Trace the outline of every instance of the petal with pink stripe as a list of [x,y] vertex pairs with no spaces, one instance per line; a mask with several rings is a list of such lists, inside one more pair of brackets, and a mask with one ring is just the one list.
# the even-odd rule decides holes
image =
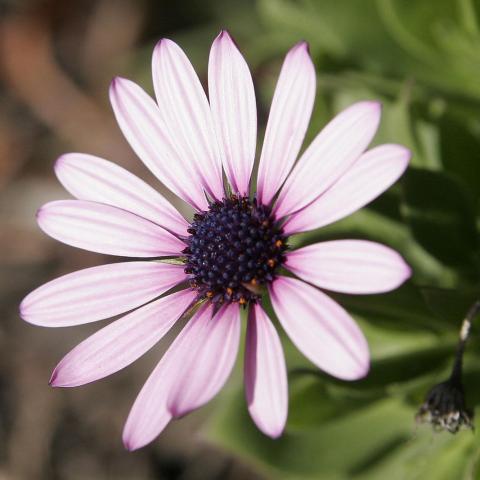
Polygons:
[[269,288],[273,307],[281,324],[292,341],[303,354],[313,363],[321,369],[333,376],[345,380],[354,380],[364,377],[369,369],[369,351],[367,342],[361,331],[355,322],[343,308],[322,292],[300,280],[280,276]]
[[153,80],[159,111],[178,156],[183,158],[188,164],[191,170],[190,175],[196,173],[198,180],[209,194],[220,200],[224,195],[221,159],[213,124],[211,112],[205,92],[192,65],[181,48],[171,40],[163,39],[156,46],[152,58]]
[[250,311],[247,328],[244,375],[245,379],[245,389],[249,412],[257,427],[264,433],[273,438],[279,437],[283,432],[287,418],[288,410],[288,391],[287,374],[284,355],[280,339],[276,330],[265,312],[259,304],[254,304]]
[[353,165],[334,185],[308,206],[291,216],[284,225],[284,232],[288,235],[318,228],[327,225],[347,216],[366,205],[390,187],[404,172],[408,165],[411,153],[408,149],[400,145],[390,144],[385,144],[376,147],[364,153]]
[[319,287],[333,291],[354,294],[370,294],[387,292],[400,286],[411,274],[411,269],[397,252],[381,244],[362,240],[336,240],[314,244],[288,253],[286,267],[305,281],[312,283]]
[[186,245],[175,236],[156,224],[134,214],[118,208],[98,203],[79,200],[63,200],[48,203],[41,208],[37,215],[37,220],[40,227],[46,234],[66,244],[79,248],[95,252],[112,255],[134,257],[152,257],[178,255]]
[[297,157],[307,130],[314,102],[316,82],[315,70],[308,51],[308,46],[306,42],[300,42],[288,52],[282,67],[273,98],[265,134],[265,138],[260,159],[257,183],[257,195],[260,202],[264,204],[269,204],[285,180]]
[[337,181],[351,166],[365,150],[371,141],[379,125],[381,110],[380,103],[372,101],[365,101],[356,103],[344,110],[333,119],[327,125],[317,136],[301,157],[286,181],[275,204],[275,212],[278,218],[294,213],[306,206],[318,197]]
[[70,326],[93,322],[120,314],[144,304],[160,295],[169,289],[185,280],[185,275],[181,266],[165,264],[166,263],[139,261],[141,262],[127,262],[104,265],[85,269],[62,276],[43,285],[32,292],[22,301],[20,308],[22,318],[31,323],[43,326],[54,327]]
[[137,85],[129,80],[117,77],[112,83],[110,89],[110,100],[118,123],[124,135],[137,155],[160,181],[175,194],[199,210],[204,210],[209,207],[201,183],[192,170],[191,161],[179,155],[168,134],[168,128],[164,122],[157,105],[152,98],[148,95]]
[[165,427],[172,418],[181,416],[209,401],[223,385],[231,371],[237,354],[240,336],[240,317],[238,304],[224,307],[212,318],[212,308],[208,305],[201,308],[187,324],[168,350],[148,379],[138,396],[131,410],[124,429],[123,438],[126,449],[133,450],[140,448],[153,440]]
[[179,235],[187,235],[186,231],[188,223],[172,205],[161,195],[142,180],[116,164],[92,155],[77,153],[70,153],[60,156],[55,165],[55,172],[60,181],[67,190],[78,199],[102,203],[123,209],[149,220]]
[[56,367],[51,377],[50,384],[55,387],[73,387],[92,382],[112,374],[131,364],[154,346],[168,331],[194,300],[197,293],[191,290],[183,290],[162,298],[140,308],[103,328],[85,340],[67,354]]
[[238,351],[240,336],[240,312],[237,303],[222,307],[213,318],[203,317],[203,321],[197,321],[183,344],[182,351],[176,353],[177,362],[182,365],[177,374],[176,380],[169,393],[167,403],[169,410],[174,417],[180,417],[210,401],[224,385],[233,367]]
[[208,70],[209,96],[216,131],[220,144],[227,178],[236,193],[243,195],[248,195],[251,174],[255,157],[257,126],[257,117],[254,88],[252,78],[247,64],[227,31],[222,31],[214,41],[210,53]]

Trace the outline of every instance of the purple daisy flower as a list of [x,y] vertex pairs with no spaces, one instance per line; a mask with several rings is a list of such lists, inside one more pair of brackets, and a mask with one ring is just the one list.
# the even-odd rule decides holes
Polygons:
[[[153,78],[157,104],[136,83],[118,77],[111,85],[110,99],[121,130],[138,156],[162,183],[196,210],[190,223],[154,189],[113,163],[90,155],[73,153],[62,156],[54,167],[59,180],[77,200],[54,201],[38,211],[38,224],[48,235],[67,244],[94,252],[143,259],[84,269],[55,279],[30,293],[21,304],[22,319],[39,326],[60,327],[88,323],[130,312],[87,338],[61,360],[50,379],[53,386],[73,387],[97,380],[126,367],[154,346],[183,315],[192,315],[144,385],[131,410],[123,434],[125,446],[132,451],[152,441],[172,420],[206,404],[222,388],[234,365],[240,341],[242,307],[248,309],[245,363],[245,387],[249,412],[260,430],[271,437],[278,437],[284,429],[288,407],[287,373],[280,339],[262,304],[262,297],[268,294],[279,322],[298,349],[319,368],[340,379],[353,380],[363,377],[369,369],[369,349],[362,332],[346,311],[319,289],[355,294],[369,294],[394,290],[412,274],[409,267],[395,251],[374,242],[358,240],[327,241],[291,251],[287,246],[291,235],[325,226],[361,208],[393,184],[407,167],[411,152],[399,145],[387,144],[366,151],[379,125],[381,104],[370,101],[358,102],[337,115],[317,136],[295,164],[313,109],[316,78],[306,42],[298,43],[287,54],[276,86],[259,163],[256,193],[250,195],[257,137],[257,116],[253,83],[247,64],[227,32],[221,32],[212,45],[208,68],[209,101],[189,60],[179,46],[169,40],[160,40],[153,53]],[[159,257],[177,257],[177,264],[159,261]]]

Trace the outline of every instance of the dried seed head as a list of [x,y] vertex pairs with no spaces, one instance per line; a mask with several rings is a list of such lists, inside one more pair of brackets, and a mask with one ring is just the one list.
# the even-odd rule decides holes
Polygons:
[[451,433],[456,433],[461,429],[473,429],[473,412],[465,406],[464,389],[461,384],[454,381],[449,380],[435,386],[429,391],[423,404],[420,408],[416,416],[417,423],[430,423],[437,431],[447,431]]

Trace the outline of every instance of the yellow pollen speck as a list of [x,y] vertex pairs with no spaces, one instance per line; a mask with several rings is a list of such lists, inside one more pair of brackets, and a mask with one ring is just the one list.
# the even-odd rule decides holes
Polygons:
[[246,304],[246,299],[243,297],[242,296],[239,300],[239,303],[242,305]]
[[278,248],[280,248],[283,244],[282,240],[278,240],[275,242],[275,246]]
[[227,293],[230,297],[233,293],[233,292],[232,288],[229,288],[229,286],[226,290]]
[[253,278],[250,283],[252,284],[250,285],[256,286],[258,283],[257,279]]
[[267,262],[268,266],[272,268],[274,267],[276,262],[275,261],[274,259],[269,259]]
[[214,294],[215,293],[211,291],[207,291],[206,294],[206,295],[208,298],[212,298]]

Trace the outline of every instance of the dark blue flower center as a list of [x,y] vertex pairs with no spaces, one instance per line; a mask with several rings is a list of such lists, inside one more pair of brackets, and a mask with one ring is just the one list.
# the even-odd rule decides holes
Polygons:
[[199,291],[199,298],[209,298],[213,303],[236,302],[244,305],[259,299],[262,287],[273,280],[280,266],[284,263],[287,246],[285,237],[281,228],[275,220],[270,208],[246,197],[233,196],[210,204],[209,210],[195,215],[188,231],[190,235],[187,240],[188,247],[184,250],[185,258],[185,273],[190,276],[190,285]]

